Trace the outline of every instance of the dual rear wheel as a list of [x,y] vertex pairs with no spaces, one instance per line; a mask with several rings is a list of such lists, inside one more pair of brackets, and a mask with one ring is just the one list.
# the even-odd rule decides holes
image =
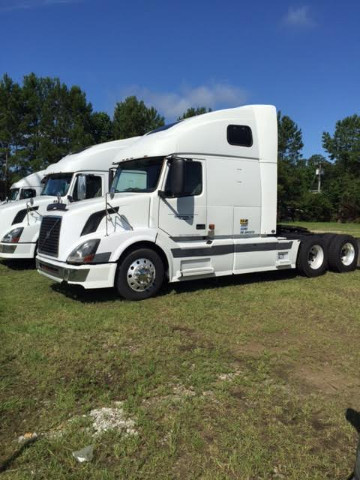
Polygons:
[[322,236],[312,235],[302,240],[299,250],[297,262],[297,269],[304,275],[308,277],[316,277],[325,273],[329,267],[329,269],[340,273],[352,271],[356,269],[359,250],[357,240],[348,235],[328,235]]

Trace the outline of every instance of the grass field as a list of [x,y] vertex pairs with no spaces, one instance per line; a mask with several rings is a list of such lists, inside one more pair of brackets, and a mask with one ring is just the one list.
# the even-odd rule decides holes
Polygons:
[[288,222],[284,222],[285,224],[302,226],[307,228],[311,231],[318,232],[329,232],[349,234],[355,237],[360,238],[360,223],[348,223],[326,222],[296,222],[292,223]]
[[[320,278],[307,279],[288,272],[249,275],[167,286],[157,298],[137,303],[119,300],[113,291],[87,291],[55,285],[30,267],[0,263],[1,373],[0,396],[0,461],[4,471],[0,475],[3,479],[248,479],[346,479],[355,461],[356,434],[343,418],[346,407],[360,408],[360,348],[360,270],[344,275],[329,273]],[[122,428],[94,436],[90,411],[103,407],[115,408],[124,421]],[[94,459],[81,465],[72,456],[72,452],[94,444]],[[16,439],[27,432],[37,432],[38,440],[22,450]]]

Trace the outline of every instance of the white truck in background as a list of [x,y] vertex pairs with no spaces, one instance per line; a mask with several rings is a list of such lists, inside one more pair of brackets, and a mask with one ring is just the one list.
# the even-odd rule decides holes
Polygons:
[[356,268],[358,253],[357,242],[351,236],[337,235],[315,235],[303,229],[278,229],[277,222],[277,117],[275,107],[258,105],[211,112],[149,133],[117,155],[118,166],[110,194],[87,202],[67,205],[66,210],[53,210],[43,217],[38,244],[37,270],[54,281],[82,285],[85,289],[115,287],[120,295],[131,300],[142,300],[157,293],[165,279],[172,282],[226,275],[289,269],[297,269],[306,276],[313,277],[323,274],[329,268],[339,271],[350,271]]
[[34,259],[36,251],[42,217],[50,208],[66,208],[67,204],[91,199],[97,197],[102,197],[109,190],[109,172],[116,155],[123,149],[138,139],[134,137],[130,139],[108,142],[90,147],[79,153],[68,155],[55,164],[51,164],[44,172],[44,185],[41,196],[25,200],[21,200],[1,206],[0,211],[0,259],[16,260],[21,259]]
[[16,182],[11,185],[9,195],[5,201],[0,204],[1,205],[5,205],[9,202],[32,198],[40,195],[44,186],[42,182],[45,175],[45,170],[33,173],[23,178]]

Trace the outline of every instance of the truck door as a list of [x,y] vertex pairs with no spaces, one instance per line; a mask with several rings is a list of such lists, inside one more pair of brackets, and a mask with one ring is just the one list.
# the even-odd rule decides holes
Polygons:
[[[160,199],[159,206],[159,228],[172,237],[202,237],[207,234],[206,189],[205,180],[206,176],[205,171],[205,160],[192,159],[186,162],[185,166],[184,189],[184,195],[177,198],[172,198],[166,197]],[[167,191],[169,184],[169,165],[164,190]]]

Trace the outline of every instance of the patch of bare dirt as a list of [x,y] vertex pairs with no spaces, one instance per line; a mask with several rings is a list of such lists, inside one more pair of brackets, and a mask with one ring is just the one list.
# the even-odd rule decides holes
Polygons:
[[352,376],[344,371],[340,373],[327,363],[314,365],[310,365],[291,363],[281,365],[277,365],[275,368],[276,375],[289,384],[296,384],[300,389],[301,393],[305,394],[316,393],[320,392],[329,395],[335,395],[339,393],[343,395],[349,394],[355,389],[360,389],[360,380]]
[[306,385],[327,394],[335,394],[359,386],[359,381],[352,377],[348,377],[345,372],[340,373],[335,371],[330,365],[324,364],[315,367],[313,366],[302,365],[295,368],[294,377],[301,381]]
[[195,330],[191,328],[184,326],[183,326],[176,325],[171,327],[173,332],[179,332],[183,333],[190,334],[190,335],[195,333]]
[[261,356],[264,352],[277,353],[284,353],[289,351],[289,349],[293,348],[299,345],[299,339],[291,335],[284,331],[284,332],[273,334],[267,334],[266,340],[266,344],[256,341],[249,341],[240,345],[236,346],[233,351],[236,357],[240,356],[243,357],[257,357]]

